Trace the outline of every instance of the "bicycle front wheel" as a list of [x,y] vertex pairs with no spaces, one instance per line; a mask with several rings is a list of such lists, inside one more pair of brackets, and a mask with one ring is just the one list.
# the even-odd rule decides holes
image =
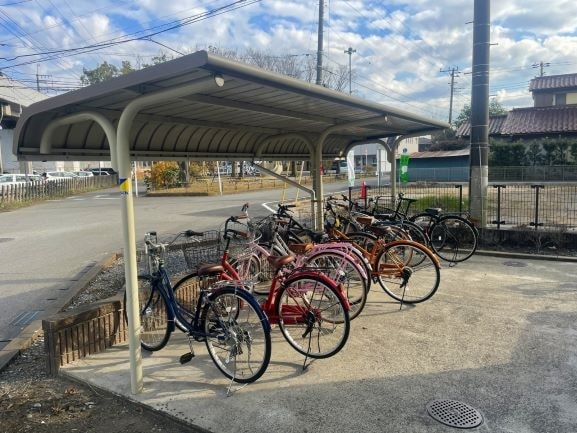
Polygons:
[[[167,307],[167,301],[160,291],[155,289],[152,283],[152,277],[148,276],[138,276],[138,292],[140,324],[140,333],[141,347],[146,350],[151,351],[157,351],[161,349],[168,343],[171,332],[169,325],[169,310]],[[125,291],[124,299],[125,311],[125,319],[127,319],[126,314],[126,310],[127,300]]]
[[227,378],[239,383],[247,383],[254,382],[264,374],[269,363],[271,355],[271,347],[270,324],[255,299],[243,287],[229,286],[217,290],[209,296],[208,301],[204,307],[201,318],[201,325],[206,337],[206,345],[210,356],[217,367]]
[[429,249],[414,241],[397,241],[386,245],[377,260],[378,281],[385,292],[394,299],[406,303],[418,303],[429,299],[437,291],[440,281],[440,267],[437,259]]
[[335,286],[316,274],[306,274],[294,277],[284,283],[277,294],[277,302],[276,309],[279,319],[279,326],[285,339],[297,352],[312,358],[325,358],[333,356],[343,348],[349,336],[350,326],[349,312],[346,305]]
[[355,264],[350,257],[343,253],[339,254],[328,251],[323,251],[307,258],[306,265],[310,266],[318,269],[338,284],[342,284],[347,298],[350,305],[349,316],[351,321],[357,317],[361,312],[365,306],[368,294],[368,280],[370,273],[364,278],[362,272],[365,272]]
[[477,249],[478,239],[478,232],[474,225],[464,218],[457,216],[447,215],[441,217],[437,222],[432,225],[430,237],[431,239],[431,245],[437,255],[444,260],[451,262],[461,262],[466,260],[472,256]]

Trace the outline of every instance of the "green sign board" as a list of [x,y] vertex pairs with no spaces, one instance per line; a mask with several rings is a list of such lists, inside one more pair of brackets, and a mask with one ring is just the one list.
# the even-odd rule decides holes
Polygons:
[[408,177],[408,173],[409,155],[407,154],[401,154],[400,157],[400,169],[399,178],[400,182],[405,183],[407,183],[409,179]]

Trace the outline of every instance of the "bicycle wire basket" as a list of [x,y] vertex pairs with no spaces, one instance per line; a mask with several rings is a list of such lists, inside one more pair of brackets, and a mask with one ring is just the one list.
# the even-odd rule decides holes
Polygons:
[[197,270],[200,265],[207,264],[219,263],[221,256],[221,236],[219,230],[208,230],[199,235],[190,236],[182,239],[183,240],[171,248],[178,250],[184,259],[188,270]]

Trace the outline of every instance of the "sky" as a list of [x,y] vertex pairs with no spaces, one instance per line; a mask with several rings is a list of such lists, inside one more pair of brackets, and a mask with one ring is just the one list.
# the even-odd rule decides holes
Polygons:
[[[202,49],[213,49],[242,53],[251,50],[270,56],[302,56],[317,59],[319,8],[318,0],[112,0],[0,0],[0,70],[3,75],[52,96],[79,87],[83,68],[92,69],[105,61],[120,67],[121,61],[130,61],[133,66],[150,63],[153,57],[163,54],[176,57]],[[324,0],[323,65],[328,70],[351,67],[351,92],[356,96],[436,119],[448,121],[451,96],[450,71],[454,70],[453,120],[471,99],[471,73],[474,17],[473,0]],[[500,0],[491,2],[490,96],[506,108],[533,106],[528,83],[542,72],[546,75],[577,73],[577,3],[573,0]],[[356,51],[347,55],[348,47]]]

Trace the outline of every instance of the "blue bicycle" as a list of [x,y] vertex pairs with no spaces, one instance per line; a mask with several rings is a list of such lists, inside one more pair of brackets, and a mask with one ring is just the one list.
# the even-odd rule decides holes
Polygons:
[[263,375],[269,363],[271,354],[271,341],[269,321],[256,300],[240,282],[229,281],[217,284],[199,285],[196,292],[195,308],[183,308],[175,296],[165,264],[164,256],[174,242],[183,236],[191,237],[199,234],[190,230],[180,233],[169,243],[160,243],[155,232],[150,232],[145,235],[144,257],[147,261],[148,274],[138,276],[138,292],[141,327],[140,336],[142,348],[149,351],[161,350],[168,342],[171,334],[177,326],[189,336],[190,352],[181,356],[180,363],[186,363],[194,357],[192,341],[204,342],[213,361],[221,372],[234,382],[243,383],[253,382]]

